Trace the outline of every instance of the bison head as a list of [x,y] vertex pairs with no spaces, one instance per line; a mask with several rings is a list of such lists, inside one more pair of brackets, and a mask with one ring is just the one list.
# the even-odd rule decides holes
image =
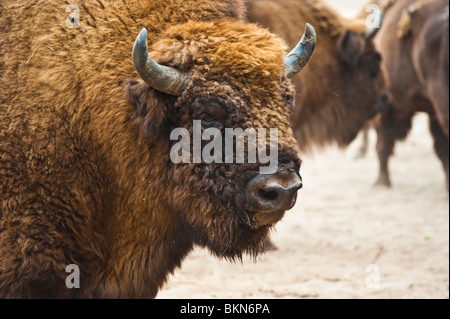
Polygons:
[[[183,220],[189,233],[197,244],[208,247],[216,255],[231,258],[240,257],[243,252],[257,253],[264,244],[270,229],[295,203],[297,190],[303,186],[299,172],[301,163],[290,126],[290,114],[292,110],[294,92],[290,80],[308,61],[315,47],[315,31],[309,24],[299,45],[287,56],[284,42],[269,32],[254,25],[228,21],[216,22],[191,22],[170,28],[154,43],[148,54],[146,31],[142,31],[135,43],[133,50],[133,61],[141,79],[127,81],[126,88],[128,99],[136,108],[136,120],[142,127],[143,136],[152,149],[159,144],[158,162],[165,166],[163,180],[167,192],[163,200],[168,210]],[[278,167],[273,174],[260,174],[261,162],[232,163],[220,160],[210,163],[193,160],[193,154],[189,163],[174,164],[170,157],[171,150],[177,142],[169,139],[173,129],[184,128],[191,138],[190,145],[194,144],[195,122],[202,132],[212,128],[226,135],[225,131],[231,129],[278,129],[277,152]],[[264,135],[264,144],[274,142]],[[246,137],[246,145],[250,145],[250,139]],[[246,148],[245,157],[249,158]]]
[[[390,106],[391,98],[388,92],[386,76],[381,67],[382,58],[375,48],[373,41],[374,37],[379,29],[380,26],[368,29],[360,28],[361,24],[359,20],[355,26],[345,30],[340,34],[337,43],[337,51],[338,65],[336,78],[341,79],[340,83],[338,102],[353,111],[347,114],[347,118],[343,121],[347,124],[342,126],[342,130],[338,144],[342,146],[346,146],[354,139],[364,123],[368,120],[372,119],[376,114],[385,112]],[[381,15],[378,20],[381,21]]]

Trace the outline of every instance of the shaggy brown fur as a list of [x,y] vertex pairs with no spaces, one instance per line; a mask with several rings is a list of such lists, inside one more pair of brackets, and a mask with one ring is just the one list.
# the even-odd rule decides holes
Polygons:
[[376,114],[385,110],[388,100],[384,75],[380,70],[380,56],[374,48],[372,41],[365,41],[363,36],[366,31],[365,19],[344,19],[320,0],[248,0],[249,20],[258,23],[284,38],[291,46],[295,44],[305,22],[310,22],[317,30],[318,46],[309,64],[294,81],[297,88],[296,105],[292,120],[294,133],[302,150],[307,149],[314,145],[322,146],[334,141],[341,147],[347,146],[356,136],[365,123]]
[[391,186],[388,168],[388,161],[393,152],[395,142],[406,138],[411,128],[413,116],[418,112],[427,112],[430,116],[430,129],[434,139],[436,152],[443,165],[447,180],[447,189],[449,177],[449,29],[449,5],[447,0],[397,0],[385,12],[385,24],[376,38],[376,43],[384,58],[384,65],[388,72],[390,84],[389,88],[393,97],[393,108],[387,113],[383,115],[377,128],[378,138],[377,148],[380,161],[380,175],[377,183],[386,186]]
[[[241,196],[248,181],[258,173],[259,164],[174,165],[169,158],[170,147],[169,132],[176,127],[192,128],[192,119],[200,119],[204,111],[196,103],[200,97],[212,100],[222,108],[224,127],[279,128],[279,166],[298,171],[300,165],[289,121],[293,90],[284,75],[283,59],[286,53],[284,42],[264,29],[242,22],[243,6],[240,0],[100,1],[79,1],[81,29],[65,28],[65,1],[37,1],[3,0],[0,4],[0,212],[0,297],[92,297],[107,298],[154,297],[158,290],[195,244],[206,246],[217,256],[234,259],[246,252],[256,255],[264,243],[271,226],[282,217],[283,211],[270,220],[245,210]],[[154,90],[136,76],[130,56],[134,39],[143,26],[149,30],[150,53],[156,61],[189,72],[192,82],[181,97],[169,96]],[[81,269],[81,288],[71,290],[65,287],[66,265],[75,263]]]

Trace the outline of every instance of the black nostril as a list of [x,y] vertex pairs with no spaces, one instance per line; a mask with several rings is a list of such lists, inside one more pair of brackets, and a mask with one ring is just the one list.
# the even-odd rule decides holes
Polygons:
[[277,192],[272,190],[273,191],[267,191],[263,189],[260,189],[258,193],[261,198],[268,201],[273,201],[277,200],[278,196],[278,194]]

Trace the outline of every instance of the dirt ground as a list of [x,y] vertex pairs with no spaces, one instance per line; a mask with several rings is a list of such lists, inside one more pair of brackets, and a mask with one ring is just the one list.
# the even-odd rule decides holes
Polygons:
[[[397,144],[396,153],[391,162],[393,189],[372,187],[377,176],[378,164],[375,151],[376,135],[371,131],[369,152],[364,159],[354,159],[359,139],[344,151],[331,147],[301,156],[304,162],[301,172],[305,186],[299,193],[297,204],[278,224],[271,237],[278,249],[262,255],[256,262],[247,256],[242,263],[232,263],[212,257],[206,250],[198,248],[188,257],[159,293],[158,298],[208,298],[377,298],[449,298],[449,196],[444,183],[444,174],[440,163],[434,154],[426,114],[415,117],[413,129],[407,140]],[[348,17],[360,9],[362,0],[346,0],[329,2]]]

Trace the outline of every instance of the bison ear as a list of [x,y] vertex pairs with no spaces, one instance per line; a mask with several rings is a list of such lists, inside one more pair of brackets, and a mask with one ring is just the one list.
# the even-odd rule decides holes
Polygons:
[[140,79],[126,79],[124,89],[127,100],[135,109],[135,119],[138,124],[142,126],[146,137],[150,134],[160,134],[166,120],[167,109],[171,99],[167,95],[157,91],[150,87],[147,83]]
[[338,44],[338,49],[339,55],[342,60],[346,64],[351,67],[356,67],[357,64],[362,52],[363,45],[362,41],[362,37],[352,31],[348,30],[339,37]]

